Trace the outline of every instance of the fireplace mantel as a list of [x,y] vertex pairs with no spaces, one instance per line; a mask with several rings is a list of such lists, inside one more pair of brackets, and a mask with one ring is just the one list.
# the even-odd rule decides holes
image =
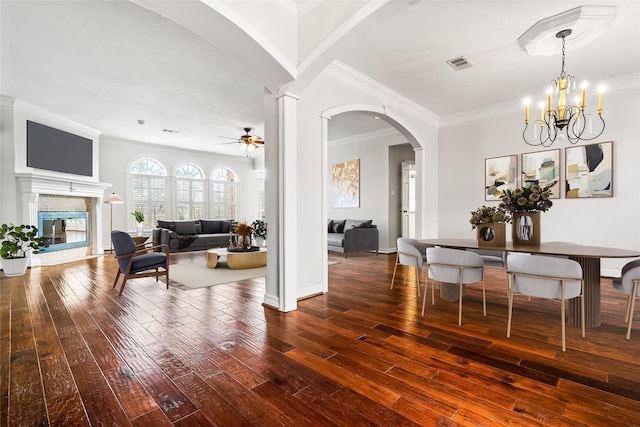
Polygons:
[[[91,252],[95,255],[104,253],[102,241],[102,204],[105,192],[112,184],[88,181],[75,178],[57,177],[33,174],[15,174],[17,190],[19,194],[17,210],[18,217],[24,224],[38,224],[38,200],[41,195],[49,195],[91,198]],[[31,266],[41,265],[37,255],[31,256]]]

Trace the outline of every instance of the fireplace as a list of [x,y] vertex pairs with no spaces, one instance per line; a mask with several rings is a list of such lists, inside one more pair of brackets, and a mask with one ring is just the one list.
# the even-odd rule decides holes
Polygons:
[[104,208],[102,203],[104,192],[111,184],[32,174],[15,174],[19,202],[17,206],[17,222],[27,224],[37,224],[41,235],[47,238],[52,245],[39,254],[31,254],[30,266],[52,265],[81,259],[89,255],[99,255],[104,253],[102,244],[103,236],[102,212]]
[[89,216],[88,212],[38,212],[38,227],[41,237],[44,237],[49,246],[42,252],[48,252],[89,246],[90,242],[89,237]]

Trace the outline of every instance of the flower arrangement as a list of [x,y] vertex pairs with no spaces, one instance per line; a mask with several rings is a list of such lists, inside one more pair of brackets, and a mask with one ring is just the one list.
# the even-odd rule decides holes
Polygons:
[[257,219],[251,224],[254,230],[255,237],[259,237],[265,239],[267,238],[267,225],[266,221],[261,219]]
[[488,207],[483,205],[483,206],[476,209],[475,211],[471,212],[471,217],[469,222],[472,224],[472,229],[481,224],[492,223],[511,223],[511,217],[505,210],[505,209],[499,206],[497,207]]
[[528,187],[518,188],[514,190],[505,190],[501,198],[502,202],[500,203],[499,207],[511,213],[518,212],[528,212],[539,211],[546,212],[554,204],[550,199],[551,193],[550,186],[541,187],[538,185],[532,185]]
[[233,230],[233,231],[241,236],[249,236],[253,233],[254,229],[254,228],[245,221],[238,223]]

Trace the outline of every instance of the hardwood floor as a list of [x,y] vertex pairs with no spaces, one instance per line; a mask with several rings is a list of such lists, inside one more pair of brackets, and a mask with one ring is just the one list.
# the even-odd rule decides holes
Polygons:
[[[581,338],[579,328],[567,327],[567,353],[560,351],[560,303],[535,298],[515,297],[512,339],[506,339],[506,273],[487,268],[487,317],[483,317],[480,286],[469,286],[464,301],[463,326],[457,326],[457,304],[438,299],[421,318],[413,273],[409,272],[406,287],[402,269],[393,290],[388,289],[396,255],[352,254],[348,259],[330,254],[330,293],[299,301],[299,310],[284,314],[262,306],[264,278],[193,290],[168,289],[150,277],[129,282],[122,297],[111,285],[117,265],[111,255],[60,266],[36,268],[19,278],[0,278],[0,425],[46,425],[225,426],[324,425],[361,426],[545,425],[640,426],[640,310],[636,312],[631,341],[625,341],[625,296],[612,290],[609,279],[603,279],[603,325]],[[205,253],[174,255],[174,262],[205,261]]]

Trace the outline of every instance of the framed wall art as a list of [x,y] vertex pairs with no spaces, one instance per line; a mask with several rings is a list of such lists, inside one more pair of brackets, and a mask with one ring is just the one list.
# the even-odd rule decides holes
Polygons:
[[554,149],[552,150],[542,151],[530,153],[523,153],[521,156],[521,168],[522,186],[527,187],[534,185],[538,185],[542,187],[550,186],[552,192],[551,199],[559,199],[561,195],[560,170],[561,170],[560,159],[560,149]]
[[566,189],[565,198],[572,198],[613,197],[613,142],[606,142],[566,148],[565,153],[566,173],[565,177],[566,183]]
[[513,190],[517,188],[517,155],[511,155],[507,156],[490,158],[485,159],[485,200],[490,201],[499,201],[504,190]]
[[332,196],[334,208],[355,208],[359,207],[360,159],[349,161],[332,165]]

